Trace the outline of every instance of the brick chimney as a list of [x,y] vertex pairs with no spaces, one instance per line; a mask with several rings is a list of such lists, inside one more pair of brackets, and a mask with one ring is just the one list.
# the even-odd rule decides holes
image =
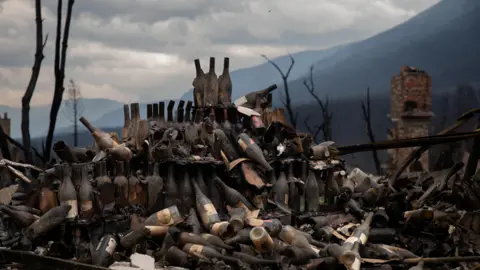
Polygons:
[[[400,74],[392,77],[391,84],[391,109],[389,117],[393,124],[393,128],[388,131],[388,135],[389,139],[400,139],[424,136],[428,136],[433,115],[432,111],[431,78],[426,72],[417,68],[410,66],[402,66]],[[388,149],[389,159],[387,166],[391,171],[407,158],[406,157],[416,148],[402,148],[398,149]],[[421,156],[418,163],[412,164],[412,168],[407,168],[406,171],[429,170],[428,151]]]

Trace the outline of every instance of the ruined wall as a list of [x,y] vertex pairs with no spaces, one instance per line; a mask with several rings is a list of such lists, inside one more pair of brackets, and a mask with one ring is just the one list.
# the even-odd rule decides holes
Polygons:
[[[393,128],[389,130],[389,139],[400,139],[424,136],[428,136],[432,117],[431,78],[426,72],[413,67],[403,66],[399,75],[392,77],[391,84],[391,107],[390,118],[393,124]],[[409,155],[415,148],[388,149],[389,161],[388,168],[393,169]],[[428,170],[429,166],[428,153],[424,153],[419,161],[423,169]]]
[[2,118],[1,114],[0,117],[0,124],[4,132],[9,136],[10,136],[11,128],[11,120],[12,119],[8,118],[8,114],[5,112]]

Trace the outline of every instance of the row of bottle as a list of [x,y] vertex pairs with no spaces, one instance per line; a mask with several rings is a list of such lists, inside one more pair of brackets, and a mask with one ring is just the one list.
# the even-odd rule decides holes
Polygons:
[[206,107],[213,106],[218,104],[227,105],[231,104],[232,90],[232,83],[229,70],[229,57],[224,57],[224,65],[222,74],[218,77],[215,72],[215,57],[210,57],[209,73],[205,74],[201,67],[200,60],[195,58],[194,62],[196,71],[196,76],[192,83],[194,88],[193,93],[194,97],[195,107]]
[[375,206],[381,195],[379,191],[383,188],[369,176],[359,169],[354,169],[348,176],[345,170],[332,168],[318,171],[310,170],[307,160],[300,162],[291,162],[283,165],[278,174],[272,173],[270,182],[273,186],[272,194],[277,204],[287,206],[293,211],[297,213],[319,211],[322,205],[330,205],[334,204],[347,206],[350,210],[363,216],[363,211],[359,204],[370,206]]
[[[61,183],[58,194],[59,203],[72,205],[69,219],[78,216],[82,218],[92,218],[94,194],[91,182],[95,182],[99,190],[101,204],[96,209],[111,209],[115,205],[122,207],[132,204],[140,204],[146,206],[148,210],[153,211],[175,205],[182,205],[182,211],[187,211],[194,204],[195,192],[192,182],[201,190],[218,210],[221,216],[225,216],[226,212],[224,207],[225,201],[236,201],[248,206],[249,210],[255,209],[244,195],[221,180],[213,169],[205,173],[205,167],[200,165],[193,171],[191,166],[165,164],[161,173],[160,164],[150,165],[146,175],[141,171],[132,172],[121,160],[113,163],[113,170],[108,171],[106,161],[101,161],[95,164],[95,181],[91,180],[88,163],[54,165],[60,172]],[[362,212],[355,198],[361,200],[362,205],[374,206],[379,199],[381,187],[366,174],[357,169],[353,170],[348,177],[344,170],[336,171],[331,170],[317,171],[308,170],[308,162],[291,162],[286,165],[286,170],[280,170],[278,177],[274,171],[271,175],[270,183],[273,187],[271,191],[271,196],[280,206],[287,206],[293,211],[298,213],[319,211],[321,205],[338,204],[347,204],[350,209],[354,211]],[[55,205],[51,198],[40,204],[40,209],[44,212]],[[295,164],[300,164],[300,172],[295,171]]]
[[[219,128],[228,129],[233,128],[238,132],[242,132],[243,128],[248,128],[255,132],[259,132],[265,131],[266,127],[261,118],[256,112],[252,114],[247,112],[246,115],[239,114],[236,109],[232,107],[228,108],[217,108],[213,107],[192,109],[192,101],[188,101],[185,107],[185,101],[179,101],[176,112],[176,119],[174,119],[173,110],[176,102],[171,100],[168,104],[167,111],[167,118],[165,118],[164,112],[165,102],[147,104],[147,119],[151,124],[155,123],[154,129],[162,131],[166,128],[171,127],[175,127],[181,130],[187,130],[190,126],[203,124],[202,121],[210,121],[214,129]],[[125,124],[131,123],[128,105],[124,105]],[[134,111],[136,107],[131,104],[131,111],[132,119],[139,118]],[[154,138],[161,138],[161,134],[157,134]],[[266,90],[262,90],[253,93],[261,92]]]
[[[222,194],[229,193],[228,199],[239,198],[246,204],[251,205],[238,191],[227,186],[216,174],[212,169],[208,174],[207,181],[204,181],[204,173],[205,169],[200,166],[194,170],[186,170],[184,166],[171,163],[162,168],[162,174],[160,168],[160,164],[150,165],[145,175],[141,170],[135,172],[131,171],[127,163],[120,161],[109,162],[102,161],[95,163],[93,174],[89,174],[89,164],[85,163],[63,164],[54,165],[53,171],[61,182],[58,192],[58,203],[72,205],[68,218],[90,219],[95,211],[110,210],[115,206],[124,207],[133,204],[144,205],[148,210],[153,211],[174,205],[182,205],[182,209],[188,210],[194,203],[194,190],[191,184],[192,180],[207,196],[211,197],[217,207],[223,205],[223,198],[218,196],[219,188],[224,190]],[[39,201],[39,207],[44,213],[57,205],[57,200],[50,186],[44,185],[41,189],[41,197]],[[95,200],[93,183],[100,196]],[[46,178],[42,173],[41,178]]]

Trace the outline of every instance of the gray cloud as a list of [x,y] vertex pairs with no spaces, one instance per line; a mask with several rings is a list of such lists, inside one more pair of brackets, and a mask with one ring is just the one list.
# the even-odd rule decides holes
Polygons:
[[[277,0],[273,1],[255,0],[179,0],[175,1],[159,0],[76,0],[74,6],[74,13],[69,43],[66,76],[74,79],[85,97],[101,97],[115,99],[120,101],[171,98],[177,97],[190,88],[194,71],[192,63],[194,57],[206,62],[209,56],[219,57],[228,56],[232,59],[232,69],[254,65],[265,61],[258,55],[265,54],[271,57],[302,50],[324,48],[364,38],[389,28],[406,20],[439,0],[383,0],[379,1],[363,0]],[[35,29],[33,0],[0,0],[3,9],[0,15],[0,84],[1,104],[20,106],[20,100],[31,73],[34,51]],[[33,100],[35,104],[50,103],[53,86],[53,48],[55,36],[57,0],[43,0],[44,34],[49,33],[49,40],[44,52],[45,56],[37,89]]]

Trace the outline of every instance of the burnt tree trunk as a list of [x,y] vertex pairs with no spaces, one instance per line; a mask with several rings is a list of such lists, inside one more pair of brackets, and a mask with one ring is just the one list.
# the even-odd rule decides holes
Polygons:
[[26,90],[22,99],[22,118],[21,127],[25,160],[28,163],[33,164],[33,160],[31,148],[31,142],[29,126],[29,121],[30,103],[34,92],[41,68],[41,64],[44,58],[43,50],[48,38],[48,34],[43,41],[43,30],[41,8],[41,0],[35,0],[35,6],[36,38],[36,49],[33,67],[32,68],[32,74]]
[[68,41],[73,5],[75,1],[73,0],[69,0],[68,2],[66,18],[61,48],[61,55],[60,52],[61,26],[62,18],[62,0],[58,0],[57,15],[57,22],[55,50],[54,75],[55,75],[55,86],[53,99],[50,112],[50,120],[45,149],[44,158],[46,161],[50,160],[51,151],[56,122],[59,110],[61,106],[63,95],[65,89],[64,84],[65,72],[66,54],[68,45]]
[[[375,139],[371,123],[371,114],[370,95],[370,91],[368,87],[367,89],[367,93],[366,102],[362,100],[361,106],[364,119],[366,125],[367,133],[369,139],[372,144],[375,143]],[[377,151],[374,148],[372,151],[373,158],[375,165],[376,170],[379,175],[382,173],[381,166]]]
[[292,126],[295,128],[297,123],[298,113],[295,113],[293,109],[290,93],[288,83],[288,78],[293,67],[295,63],[293,56],[289,54],[290,59],[291,61],[286,73],[285,74],[276,63],[271,60],[265,55],[260,55],[269,62],[279,73],[281,75],[284,87],[284,98],[282,95],[281,100],[287,112]]
[[11,155],[8,142],[2,126],[0,124],[0,147],[3,158],[11,160]]
[[309,115],[304,121],[306,128],[313,134],[315,143],[318,143],[317,136],[321,130],[323,134],[323,140],[328,141],[332,140],[332,127],[331,129],[333,115],[329,108],[329,100],[327,96],[323,102],[315,92],[315,86],[313,78],[313,71],[314,67],[313,64],[310,68],[310,73],[309,82],[306,80],[303,81],[304,86],[305,86],[310,94],[315,100],[321,109],[323,121],[320,125],[316,126],[316,130],[312,129],[308,124]]

